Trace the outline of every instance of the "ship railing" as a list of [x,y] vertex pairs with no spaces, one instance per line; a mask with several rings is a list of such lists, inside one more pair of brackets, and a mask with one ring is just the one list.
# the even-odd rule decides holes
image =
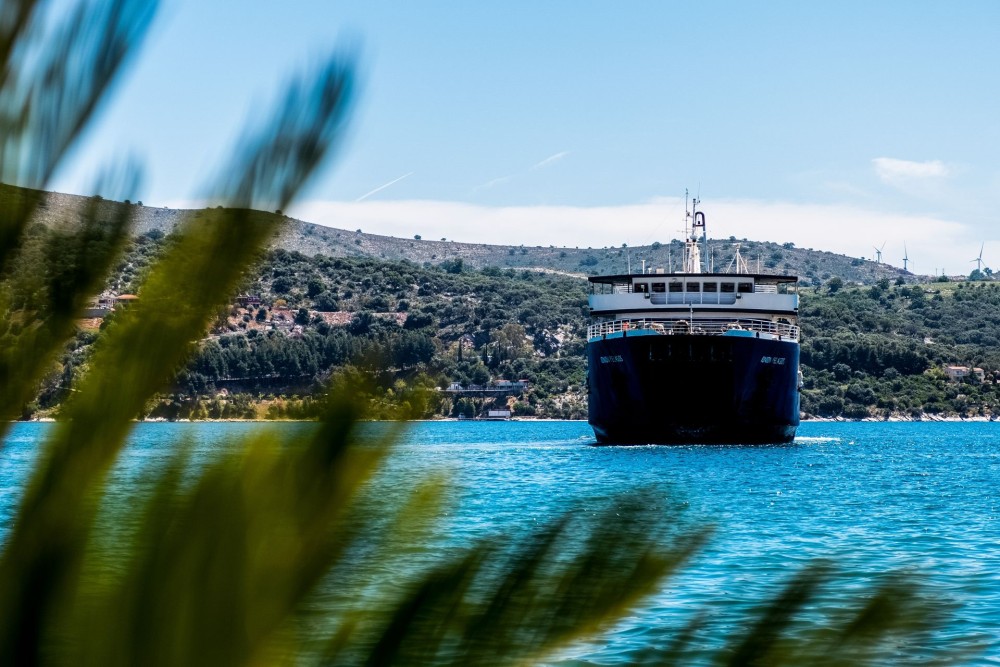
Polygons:
[[588,328],[588,339],[600,338],[611,334],[639,332],[646,334],[653,333],[667,335],[752,335],[762,334],[782,340],[799,341],[799,327],[791,324],[762,319],[742,318],[709,318],[661,319],[643,318],[641,319],[623,319],[592,324]]

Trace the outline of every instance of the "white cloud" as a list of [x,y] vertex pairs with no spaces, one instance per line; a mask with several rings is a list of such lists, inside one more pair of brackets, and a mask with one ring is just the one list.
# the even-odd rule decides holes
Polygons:
[[938,179],[948,177],[952,171],[944,163],[938,160],[920,162],[881,157],[872,160],[876,174],[882,182],[893,186],[900,187],[916,182],[925,182],[932,179]]
[[[524,206],[490,207],[463,203],[424,200],[347,202],[313,201],[296,206],[291,214],[303,220],[349,230],[360,228],[365,232],[407,238],[419,234],[428,239],[443,238],[462,242],[595,248],[643,245],[682,237],[684,218],[684,200],[666,198],[633,205],[597,207],[554,206]],[[702,204],[708,219],[708,231],[710,238],[736,237],[759,241],[792,242],[799,246],[871,259],[875,247],[885,244],[883,261],[901,267],[905,243],[910,259],[910,269],[928,275],[945,268],[951,274],[969,273],[968,259],[975,255],[981,242],[967,225],[931,216],[892,214],[854,207],[740,200],[721,200]],[[1000,241],[986,241],[985,260],[991,257],[991,244],[1000,252]]]

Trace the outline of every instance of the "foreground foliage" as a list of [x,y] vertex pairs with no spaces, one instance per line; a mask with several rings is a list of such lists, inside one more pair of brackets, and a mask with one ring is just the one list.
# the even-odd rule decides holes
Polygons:
[[[454,552],[432,553],[423,548],[438,511],[440,480],[430,480],[390,505],[368,494],[370,477],[388,453],[396,432],[360,432],[357,423],[364,413],[356,384],[332,387],[320,407],[322,422],[302,431],[261,431],[242,442],[227,443],[210,462],[193,461],[181,442],[166,465],[152,469],[148,496],[127,504],[113,518],[129,535],[112,541],[100,533],[99,512],[108,493],[108,473],[127,441],[133,419],[175,376],[244,275],[242,266],[218,258],[254,256],[275,232],[281,219],[253,212],[286,207],[340,135],[351,88],[351,68],[333,57],[288,91],[269,123],[248,134],[215,193],[226,206],[182,228],[140,284],[141,301],[106,327],[49,437],[0,551],[0,664],[524,664],[552,657],[571,642],[606,628],[650,594],[708,538],[707,529],[675,530],[650,498],[610,499],[603,511],[559,518],[520,541],[499,538]],[[29,221],[42,199],[29,198],[3,212],[0,272],[5,323],[0,371],[1,407],[15,417],[73,331],[72,322],[113,263],[128,231],[127,210],[97,201],[55,233],[35,233]],[[17,59],[37,38],[32,1],[3,5],[16,20],[2,24],[3,83],[33,103],[18,111],[43,125],[5,123],[0,145],[17,148],[18,168],[4,178],[43,189],[62,150],[85,123],[115,71],[103,67],[129,51],[149,22],[147,2],[82,3],[57,43],[36,45],[50,58]],[[899,641],[918,641],[932,616],[910,587],[890,580],[867,592],[855,608],[830,611],[832,625],[802,623],[801,614],[822,609],[819,586],[837,579],[820,566],[804,570],[732,636],[726,647],[701,660],[722,664],[854,664],[890,655]],[[689,659],[705,617],[698,617],[634,660],[670,665]],[[79,93],[78,67],[96,77],[81,109],[63,106],[67,92]],[[434,557],[424,566],[407,561],[415,554]],[[56,69],[37,78],[36,66]]]

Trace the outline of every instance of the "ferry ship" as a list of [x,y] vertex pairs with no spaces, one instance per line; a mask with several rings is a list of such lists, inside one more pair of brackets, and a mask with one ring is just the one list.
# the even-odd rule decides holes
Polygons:
[[645,268],[639,273],[590,277],[589,305],[592,321],[588,329],[588,418],[599,444],[745,443],[750,444],[791,442],[799,422],[800,387],[797,276],[751,273],[736,244],[734,257],[725,272],[706,271],[701,258],[708,255],[705,219],[696,199],[685,215],[685,242],[682,271],[674,272]]

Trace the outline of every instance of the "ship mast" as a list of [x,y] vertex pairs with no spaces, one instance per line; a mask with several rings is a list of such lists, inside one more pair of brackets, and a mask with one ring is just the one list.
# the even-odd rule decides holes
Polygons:
[[750,272],[746,262],[740,252],[741,243],[734,243],[733,245],[735,252],[734,257],[724,273],[746,274]]
[[705,232],[705,214],[697,210],[697,206],[701,201],[697,198],[690,199],[692,209],[688,212],[688,190],[685,194],[685,251],[683,268],[682,273],[702,273],[702,250],[699,246],[699,239],[703,242],[707,254],[707,236]]

